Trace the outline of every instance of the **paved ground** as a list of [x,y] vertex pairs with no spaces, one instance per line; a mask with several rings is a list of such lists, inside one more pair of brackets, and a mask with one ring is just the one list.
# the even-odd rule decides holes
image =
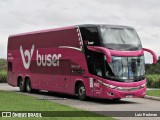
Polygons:
[[[39,99],[43,100],[50,99],[50,101],[53,101],[62,104],[78,108],[85,110],[92,111],[160,111],[160,101],[153,100],[140,98],[133,98],[135,99],[129,98],[123,99],[119,101],[115,102],[109,100],[91,99],[87,100],[89,101],[81,101],[76,98],[76,97],[65,95],[58,95],[54,93],[50,94],[46,92],[41,92],[37,94],[35,94],[21,93],[17,87],[12,87],[6,84],[0,84],[0,90],[4,90],[11,91],[36,97]],[[132,119],[137,120],[151,120],[149,119],[159,120],[160,118],[156,117],[153,118],[149,117],[114,117],[117,119],[124,120],[128,120]],[[106,114],[102,112],[101,112],[101,114]]]

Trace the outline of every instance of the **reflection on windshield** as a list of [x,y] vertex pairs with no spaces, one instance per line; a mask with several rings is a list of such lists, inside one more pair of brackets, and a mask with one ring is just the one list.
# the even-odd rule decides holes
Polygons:
[[145,72],[144,65],[144,56],[136,57],[114,57],[113,55],[112,60],[112,64],[111,62],[110,66],[113,72],[115,77],[118,79],[125,80],[125,81],[129,80],[127,81],[133,81],[131,80],[136,79],[140,77],[144,77]]
[[138,50],[142,48],[139,38],[135,30],[130,28],[124,28],[126,27],[120,28],[115,28],[103,26],[101,26],[101,33],[103,41],[103,45],[106,47],[110,49],[125,50]]

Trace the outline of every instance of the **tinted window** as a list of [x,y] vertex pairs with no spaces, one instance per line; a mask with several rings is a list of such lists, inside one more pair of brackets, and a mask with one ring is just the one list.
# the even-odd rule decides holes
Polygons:
[[124,28],[114,28],[105,26],[101,26],[101,33],[103,40],[103,42],[102,42],[104,46],[110,49],[123,50],[138,50],[142,48],[140,40],[135,30],[134,29]]
[[10,62],[8,62],[8,71],[12,71],[12,63]]
[[80,29],[82,37],[83,40],[85,45],[94,46],[100,46],[100,40],[99,36],[98,29],[94,27],[84,27],[80,28]]
[[87,58],[88,68],[90,73],[98,76],[103,77],[105,76],[104,73],[105,70],[104,65],[105,67],[104,62],[104,55],[102,53],[92,52],[90,51],[87,56]]

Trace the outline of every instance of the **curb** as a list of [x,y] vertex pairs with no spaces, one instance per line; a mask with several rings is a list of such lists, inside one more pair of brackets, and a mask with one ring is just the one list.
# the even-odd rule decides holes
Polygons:
[[150,96],[147,95],[143,98],[148,99],[160,101],[160,97]]

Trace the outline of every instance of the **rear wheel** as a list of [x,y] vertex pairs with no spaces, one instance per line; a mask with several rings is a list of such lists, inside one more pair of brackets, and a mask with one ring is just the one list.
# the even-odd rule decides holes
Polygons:
[[25,92],[25,86],[24,82],[22,78],[20,78],[19,81],[19,88],[20,92]]
[[29,93],[33,92],[32,91],[31,83],[29,77],[26,81],[26,91]]
[[25,85],[26,89],[26,92],[31,93],[38,93],[40,91],[38,90],[32,89],[31,82],[29,78],[26,80],[26,87]]
[[81,83],[78,88],[78,96],[80,100],[85,100],[86,98],[86,91],[84,85]]

